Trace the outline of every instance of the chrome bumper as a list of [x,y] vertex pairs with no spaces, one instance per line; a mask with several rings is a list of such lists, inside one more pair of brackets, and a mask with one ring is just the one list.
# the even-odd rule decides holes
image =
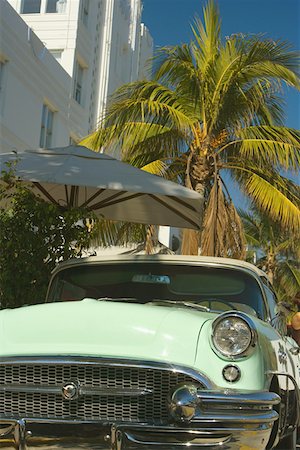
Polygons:
[[146,425],[125,424],[108,427],[101,427],[85,425],[51,424],[45,425],[28,423],[22,420],[14,423],[6,423],[4,430],[4,423],[0,421],[0,432],[2,436],[0,440],[0,450],[29,450],[33,449],[46,450],[57,450],[61,449],[76,450],[144,450],[148,449],[163,450],[174,450],[186,447],[195,449],[222,447],[222,449],[239,449],[243,447],[254,449],[265,449],[271,432],[272,423],[245,425],[233,423],[226,428],[220,424],[212,424],[204,423],[202,427],[195,429],[171,426],[167,427],[157,427]]
[[272,407],[280,402],[280,398],[275,394],[267,392],[238,394],[202,391],[201,408],[189,423],[176,425],[158,426],[147,424],[123,423],[108,424],[59,422],[52,420],[33,420],[0,418],[0,450],[17,450],[56,450],[60,449],[79,450],[85,449],[94,450],[173,450],[190,447],[195,450],[206,448],[222,447],[222,449],[238,449],[242,447],[254,449],[264,449],[269,439],[273,424],[279,417]]

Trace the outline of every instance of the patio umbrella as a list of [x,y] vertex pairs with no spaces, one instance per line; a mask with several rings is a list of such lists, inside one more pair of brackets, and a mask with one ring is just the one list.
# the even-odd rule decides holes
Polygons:
[[6,169],[8,161],[17,161],[15,168],[16,177],[21,181],[30,183],[31,188],[35,194],[47,201],[65,208],[74,207],[83,207],[94,212],[98,216],[114,220],[124,221],[147,224],[168,225],[177,227],[198,229],[200,227],[203,198],[197,193],[180,185],[144,171],[122,162],[104,153],[97,153],[81,146],[70,146],[58,148],[29,150],[16,153],[0,153],[0,172]]

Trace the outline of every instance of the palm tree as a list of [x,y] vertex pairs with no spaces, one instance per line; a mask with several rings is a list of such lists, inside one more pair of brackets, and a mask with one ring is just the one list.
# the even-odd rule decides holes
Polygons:
[[295,231],[300,229],[299,187],[286,175],[299,168],[300,156],[300,131],[284,127],[281,89],[284,84],[300,90],[299,57],[285,42],[268,40],[262,36],[233,35],[222,41],[219,12],[215,3],[211,0],[204,9],[204,19],[203,23],[196,17],[193,29],[194,39],[188,44],[159,49],[154,60],[154,72],[152,81],[139,81],[122,86],[113,96],[105,118],[96,132],[82,142],[97,151],[104,146],[107,150],[120,149],[124,160],[140,167],[150,164],[165,168],[170,177],[203,195],[205,199],[205,210],[200,244],[199,235],[187,233],[184,247],[186,253],[197,254],[200,245],[202,254],[220,256],[243,257],[245,247],[241,222],[229,194],[224,178],[224,173],[228,172],[246,195],[275,220]]
[[265,271],[276,289],[280,299],[292,302],[297,296],[300,291],[300,237],[286,230],[282,230],[282,227],[256,208],[252,207],[250,211],[238,211],[241,217],[244,225],[246,239],[251,249],[257,256],[256,261],[256,265]]

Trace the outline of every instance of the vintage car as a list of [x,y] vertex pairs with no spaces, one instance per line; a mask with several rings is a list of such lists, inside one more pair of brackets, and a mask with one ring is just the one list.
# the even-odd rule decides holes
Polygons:
[[45,303],[0,311],[0,449],[85,449],[126,450],[148,449],[173,450],[183,448],[261,449],[270,448],[295,449],[299,419],[299,346],[287,334],[285,317],[280,313],[274,292],[264,272],[250,264],[232,259],[169,255],[91,257],[63,262],[54,270]]

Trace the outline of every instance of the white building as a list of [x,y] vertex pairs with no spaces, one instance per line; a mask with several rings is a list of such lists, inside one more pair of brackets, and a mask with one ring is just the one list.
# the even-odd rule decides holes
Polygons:
[[42,43],[19,16],[5,0],[0,0],[0,143],[0,151],[4,152],[49,145],[56,146],[68,144],[71,136],[78,137],[85,134],[88,128],[88,119],[84,110],[70,95],[71,78],[46,49]]
[[80,139],[96,128],[98,120],[105,108],[109,95],[120,85],[146,76],[145,62],[152,54],[153,42],[147,29],[141,22],[141,0],[8,0],[0,0],[0,151],[45,146],[52,147],[66,145],[71,141]]

